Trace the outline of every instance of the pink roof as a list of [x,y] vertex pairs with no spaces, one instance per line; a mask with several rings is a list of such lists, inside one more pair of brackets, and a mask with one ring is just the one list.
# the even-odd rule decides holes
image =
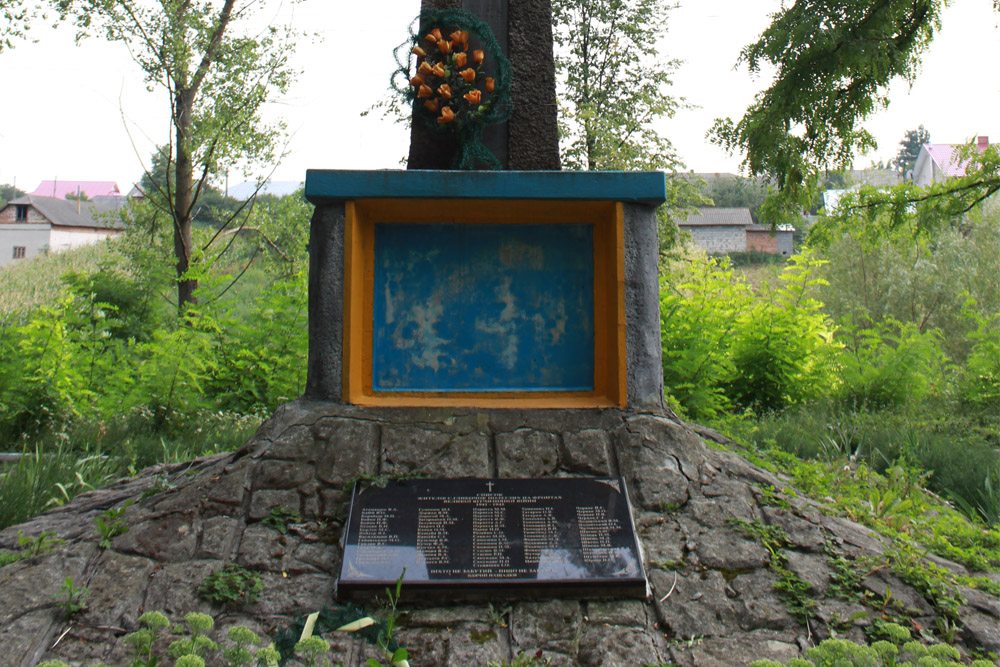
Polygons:
[[76,195],[78,190],[91,199],[100,196],[108,196],[113,197],[122,196],[116,183],[112,181],[62,181],[44,180],[31,195],[47,197],[54,197],[58,199],[65,199],[67,194]]
[[[924,144],[924,147],[928,152],[930,156],[943,172],[946,177],[964,176],[968,160],[959,160],[955,154],[962,145],[950,144]],[[988,144],[988,137],[978,137],[977,147],[979,152],[983,152]]]

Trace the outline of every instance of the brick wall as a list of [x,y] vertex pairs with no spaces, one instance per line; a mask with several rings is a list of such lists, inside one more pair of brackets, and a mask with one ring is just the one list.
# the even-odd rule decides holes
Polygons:
[[746,234],[747,240],[747,250],[777,254],[777,239],[776,235],[772,235],[770,231],[747,230]]
[[45,224],[50,222],[29,204],[27,211],[27,220],[17,220],[17,211],[18,205],[9,205],[0,211],[0,224],[6,224],[25,223],[32,224]]
[[716,226],[709,225],[699,226],[681,226],[681,228],[690,233],[693,242],[711,254],[719,254],[731,252],[741,252],[747,249],[747,233],[745,227],[736,225]]

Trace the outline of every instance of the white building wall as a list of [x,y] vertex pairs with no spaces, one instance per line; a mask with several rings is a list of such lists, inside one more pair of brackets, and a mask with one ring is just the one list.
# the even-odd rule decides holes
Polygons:
[[115,233],[111,230],[102,229],[96,230],[82,229],[78,230],[63,228],[53,228],[51,233],[50,242],[50,250],[54,252],[82,246],[92,244],[107,238]]
[[10,224],[0,224],[0,267],[6,266],[14,262],[21,261],[13,258],[14,247],[18,246],[25,247],[25,259],[29,258],[48,248],[50,243],[50,234],[51,230],[49,225],[17,223]]
[[681,226],[681,228],[689,232],[694,243],[704,249],[709,254],[720,254],[732,252],[742,252],[747,249],[746,228],[738,225],[716,226]]

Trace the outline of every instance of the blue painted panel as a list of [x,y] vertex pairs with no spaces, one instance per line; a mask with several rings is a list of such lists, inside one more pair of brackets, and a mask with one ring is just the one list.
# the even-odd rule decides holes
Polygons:
[[367,171],[353,170],[306,170],[305,195],[313,204],[371,198],[403,198],[500,199],[609,201],[638,202],[656,206],[664,202],[666,196],[665,177],[662,172],[500,171],[385,170]]
[[375,223],[374,286],[373,391],[593,391],[594,364],[593,297],[593,225],[583,224],[419,224]]

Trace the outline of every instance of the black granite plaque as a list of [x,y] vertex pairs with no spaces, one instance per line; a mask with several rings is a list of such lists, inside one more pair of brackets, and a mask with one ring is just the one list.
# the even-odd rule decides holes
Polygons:
[[410,597],[439,594],[450,599],[476,599],[498,597],[532,598],[554,596],[593,597],[646,597],[647,588],[625,483],[622,479],[559,478],[551,479],[421,479],[392,482],[385,487],[357,485],[353,494],[338,592],[340,598],[365,597],[381,593],[405,571],[402,590]]

